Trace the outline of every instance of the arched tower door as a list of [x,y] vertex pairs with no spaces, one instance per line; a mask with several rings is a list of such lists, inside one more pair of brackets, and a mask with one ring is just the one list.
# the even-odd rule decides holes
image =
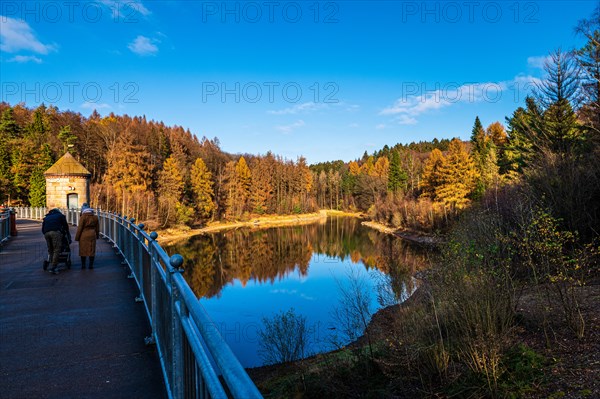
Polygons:
[[74,193],[72,193],[67,195],[67,208],[70,209],[77,209],[79,208],[78,201],[78,194]]

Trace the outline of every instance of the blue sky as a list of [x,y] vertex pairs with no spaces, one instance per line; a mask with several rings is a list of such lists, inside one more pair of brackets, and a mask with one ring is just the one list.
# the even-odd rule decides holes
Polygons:
[[5,1],[0,4],[0,100],[15,104],[21,102],[32,107],[42,102],[88,115],[96,108],[103,116],[111,112],[142,116],[189,128],[196,136],[218,137],[224,150],[234,153],[265,153],[269,150],[292,160],[303,154],[310,163],[335,159],[352,160],[389,144],[449,137],[468,138],[476,114],[486,125],[510,115],[541,76],[544,56],[555,48],[571,49],[584,43],[572,31],[578,20],[589,17],[599,1],[438,1],[246,1],[242,2],[121,0],[71,1]]

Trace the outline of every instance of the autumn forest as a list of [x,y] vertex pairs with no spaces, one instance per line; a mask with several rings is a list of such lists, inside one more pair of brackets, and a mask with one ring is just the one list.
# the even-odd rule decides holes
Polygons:
[[[92,202],[94,206],[132,216],[139,220],[155,220],[164,226],[171,224],[196,224],[211,220],[247,219],[252,215],[302,213],[324,208],[367,211],[384,198],[401,198],[410,201],[412,207],[427,209],[419,223],[429,227],[433,221],[433,201],[437,200],[450,210],[465,208],[478,183],[476,166],[469,156],[469,143],[445,140],[388,147],[353,162],[337,161],[309,166],[304,159],[287,160],[270,153],[261,156],[227,154],[220,149],[218,139],[197,138],[189,131],[177,126],[172,127],[140,117],[92,114],[88,119],[76,113],[42,105],[34,109],[1,104],[2,117],[0,127],[2,134],[1,160],[2,200],[37,206],[45,205],[45,182],[42,173],[67,150],[92,172]],[[442,151],[449,155],[443,175],[460,174],[453,178],[461,180],[465,172],[471,180],[463,187],[450,190],[451,180],[446,180],[446,191],[435,192],[438,182],[437,170],[445,158]],[[503,145],[507,139],[503,126],[496,122],[485,131],[479,123],[477,140],[487,140],[490,136]]]
[[[356,392],[384,392],[384,397],[520,397],[534,391],[534,397],[564,397],[557,392],[580,392],[580,397],[600,395],[597,383],[600,346],[598,309],[600,261],[600,7],[587,19],[581,19],[574,31],[585,44],[572,50],[556,49],[545,58],[543,78],[510,115],[483,121],[474,113],[472,127],[459,138],[390,144],[356,159],[309,164],[305,158],[286,159],[276,154],[232,154],[222,150],[219,139],[202,137],[182,126],[172,126],[141,116],[92,113],[88,116],[53,106],[0,103],[0,203],[38,207],[46,205],[44,172],[68,150],[91,172],[91,206],[131,217],[153,230],[184,226],[201,227],[216,221],[248,221],[259,216],[303,214],[328,209],[355,212],[394,231],[405,230],[414,236],[434,238],[439,245],[432,258],[417,258],[428,263],[416,297],[407,307],[398,307],[381,330],[364,327],[364,335],[378,344],[379,351],[355,349],[347,358],[335,358],[311,377],[309,367],[284,387],[259,386],[263,392],[302,392],[308,397],[357,397]],[[311,240],[310,228],[303,233],[270,231],[254,238],[233,234],[197,240],[186,257],[199,265],[189,283],[206,296],[218,295],[221,285],[239,278],[245,283],[253,276],[263,281],[298,267],[306,271],[312,253],[344,254],[393,274],[392,261],[386,263],[383,243],[372,238],[373,250],[359,256],[357,251]],[[290,244],[282,249],[266,245],[269,234]],[[282,270],[272,270],[275,258],[285,260]],[[222,274],[216,275],[212,265],[218,263]],[[230,255],[220,257],[220,246]]]

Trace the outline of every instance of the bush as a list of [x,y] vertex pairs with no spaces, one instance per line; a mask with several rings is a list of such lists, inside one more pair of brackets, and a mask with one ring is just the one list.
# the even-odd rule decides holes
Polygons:
[[177,222],[180,224],[188,225],[193,219],[194,215],[194,208],[190,206],[185,205],[181,203],[177,203],[176,206]]
[[523,260],[522,264],[531,271],[533,283],[549,290],[549,296],[545,295],[549,301],[556,300],[561,306],[566,323],[578,337],[582,338],[585,332],[585,321],[581,312],[581,305],[577,293],[577,287],[585,285],[585,273],[590,267],[591,260],[586,251],[577,248],[577,235],[569,231],[564,231],[559,228],[559,221],[548,212],[535,207],[531,212],[528,222],[522,229],[515,243]]
[[273,364],[289,362],[299,360],[304,358],[306,354],[306,348],[308,337],[308,330],[305,317],[301,315],[296,314],[293,308],[285,312],[281,312],[275,315],[271,318],[263,318],[264,327],[257,332],[260,339],[259,346],[259,353],[265,364]]
[[398,228],[408,228],[426,232],[432,232],[445,228],[447,224],[447,218],[442,205],[438,203],[433,203],[429,198],[420,198],[416,199],[406,196],[389,194],[382,198],[379,198],[369,210],[369,214],[370,218],[386,225]]
[[[339,298],[338,305],[332,310],[332,317],[338,326],[336,332],[332,333],[329,339],[334,348],[340,349],[353,342],[364,334],[367,341],[370,360],[373,360],[373,348],[369,328],[369,324],[373,311],[371,304],[372,300],[370,288],[367,282],[366,278],[362,277],[356,272],[352,270],[347,275],[347,280],[345,284],[337,280]],[[357,359],[361,359],[364,355],[360,347],[354,353]]]
[[401,309],[401,315],[389,341],[392,356],[404,372],[416,369],[423,385],[445,385],[463,375],[477,382],[476,389],[485,396],[496,396],[503,371],[503,354],[511,342],[514,320],[515,286],[510,266],[510,246],[502,238],[502,229],[497,214],[485,209],[474,209],[463,215],[449,236],[449,241],[432,270],[428,271],[421,289],[422,302],[414,302],[408,307]]
[[521,343],[514,346],[507,351],[503,359],[503,363],[504,373],[501,380],[501,385],[502,391],[506,393],[506,396],[520,396],[521,393],[531,390],[533,385],[544,377],[543,368],[546,359],[524,344]]

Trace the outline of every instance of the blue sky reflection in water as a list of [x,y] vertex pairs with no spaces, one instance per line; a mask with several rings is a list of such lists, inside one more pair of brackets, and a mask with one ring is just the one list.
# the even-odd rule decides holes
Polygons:
[[350,274],[364,280],[371,294],[372,311],[378,310],[377,287],[383,273],[391,275],[394,289],[398,293],[412,288],[412,274],[426,262],[425,253],[397,238],[385,235],[362,226],[359,220],[352,218],[328,218],[326,222],[300,226],[271,228],[262,230],[240,229],[193,237],[189,241],[169,248],[169,253],[181,253],[186,259],[186,271],[184,275],[237,357],[246,368],[263,364],[259,354],[258,330],[262,325],[262,318],[294,308],[295,312],[306,317],[309,331],[309,354],[331,349],[330,336],[338,328],[331,312],[339,305],[340,285],[347,286]]

